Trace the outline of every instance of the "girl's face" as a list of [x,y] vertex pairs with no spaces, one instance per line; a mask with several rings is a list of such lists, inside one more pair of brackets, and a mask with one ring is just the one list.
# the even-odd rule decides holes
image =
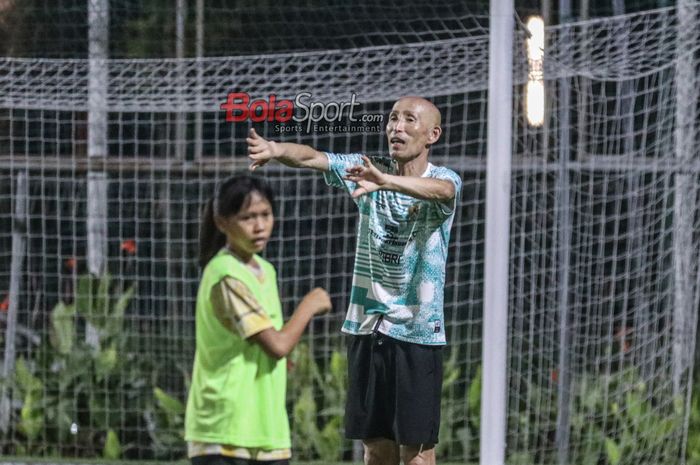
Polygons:
[[256,191],[249,194],[239,212],[226,218],[216,217],[216,225],[227,237],[227,242],[232,251],[241,257],[247,259],[254,254],[262,251],[270,238],[274,222],[272,207],[268,200]]

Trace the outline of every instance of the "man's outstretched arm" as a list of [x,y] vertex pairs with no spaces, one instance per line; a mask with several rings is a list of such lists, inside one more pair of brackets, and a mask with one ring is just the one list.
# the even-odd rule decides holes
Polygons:
[[329,168],[328,158],[324,153],[314,149],[310,146],[292,143],[285,143],[270,141],[258,135],[255,130],[251,128],[247,137],[246,142],[248,146],[248,155],[252,162],[249,168],[252,171],[272,160],[276,160],[290,167],[303,168],[309,168],[327,172]]
[[383,189],[390,190],[402,193],[418,199],[446,202],[452,200],[455,196],[455,187],[452,182],[440,179],[424,178],[409,176],[385,175],[387,182],[383,185]]
[[456,193],[454,184],[447,180],[409,176],[390,175],[380,172],[367,157],[363,155],[362,159],[364,164],[349,168],[346,173],[345,179],[356,183],[357,187],[352,194],[353,198],[382,189],[396,191],[418,199],[445,202],[454,198]]

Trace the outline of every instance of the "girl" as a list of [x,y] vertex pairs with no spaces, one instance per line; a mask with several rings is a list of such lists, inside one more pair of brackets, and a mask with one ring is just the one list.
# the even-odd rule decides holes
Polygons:
[[331,303],[327,292],[317,287],[304,297],[287,323],[283,323],[274,267],[258,255],[269,241],[274,222],[273,195],[268,185],[259,179],[247,176],[235,176],[225,181],[205,207],[200,234],[200,264],[204,268],[197,296],[196,313],[196,349],[192,381],[187,404],[185,430],[189,456],[193,465],[287,465],[291,455],[289,425],[285,403],[286,379],[286,362],[284,357],[291,352],[312,317],[330,311]]

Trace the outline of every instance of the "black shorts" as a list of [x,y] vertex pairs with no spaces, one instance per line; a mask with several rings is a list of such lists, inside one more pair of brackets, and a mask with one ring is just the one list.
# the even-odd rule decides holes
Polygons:
[[386,438],[403,445],[436,444],[438,440],[442,378],[443,374],[442,363],[443,346],[429,346],[400,341],[379,333],[370,335],[350,336],[348,343],[348,368],[349,382],[345,420],[345,436],[350,439]]
[[266,461],[260,461],[228,457],[220,455],[205,455],[190,458],[191,465],[289,465],[289,459]]

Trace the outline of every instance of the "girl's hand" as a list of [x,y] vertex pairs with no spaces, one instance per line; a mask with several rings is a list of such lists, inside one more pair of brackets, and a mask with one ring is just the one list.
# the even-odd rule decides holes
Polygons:
[[306,294],[299,305],[299,307],[303,307],[308,308],[312,311],[314,316],[322,315],[328,312],[332,309],[332,305],[329,294],[323,288],[315,288]]

